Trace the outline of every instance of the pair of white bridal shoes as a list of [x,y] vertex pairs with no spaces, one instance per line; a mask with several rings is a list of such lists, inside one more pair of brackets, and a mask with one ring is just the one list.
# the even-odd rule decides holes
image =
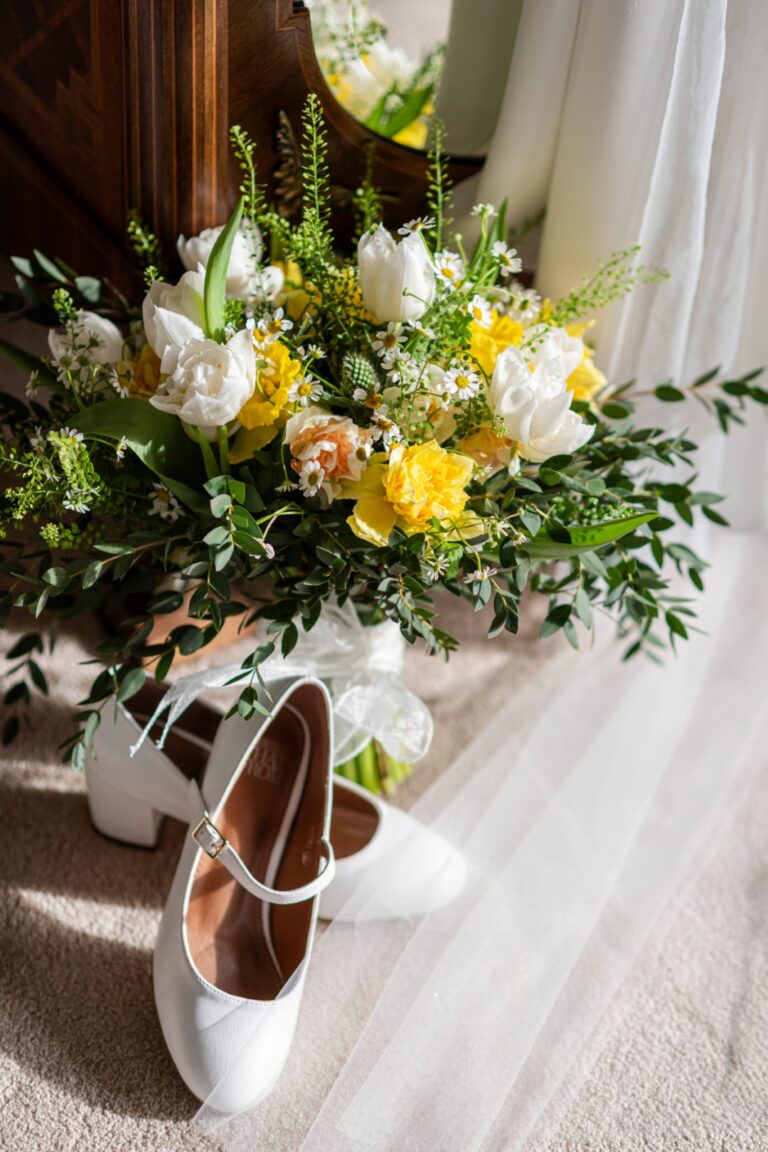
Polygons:
[[165,814],[190,825],[162,919],[154,956],[154,986],[158,1014],[168,1049],[184,1081],[196,1096],[225,1113],[247,1111],[269,1095],[285,1063],[294,1033],[318,916],[362,919],[421,915],[448,903],[464,885],[464,861],[445,840],[365,790],[333,774],[331,702],[324,684],[305,676],[270,683],[267,716],[227,719],[197,700],[169,735],[164,752],[147,740],[132,758],[130,754],[158,700],[152,684],[117,709],[115,724],[103,721],[86,767],[90,813],[95,827],[105,835],[137,845],[154,846]]

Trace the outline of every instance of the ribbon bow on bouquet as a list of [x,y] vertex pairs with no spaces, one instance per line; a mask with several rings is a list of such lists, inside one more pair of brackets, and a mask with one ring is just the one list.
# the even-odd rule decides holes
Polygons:
[[[406,686],[401,675],[405,643],[395,623],[388,621],[370,628],[362,625],[350,601],[342,607],[326,605],[311,632],[300,631],[298,642],[288,659],[273,654],[258,668],[265,682],[282,677],[311,674],[327,683],[334,705],[334,762],[338,765],[356,756],[371,739],[376,740],[393,759],[414,764],[426,754],[432,739],[433,723],[429,708]],[[243,666],[234,662],[180,678],[167,691],[131,752],[135,754],[161,716],[168,713],[157,747],[162,748],[172,725],[203,692],[233,684]]]

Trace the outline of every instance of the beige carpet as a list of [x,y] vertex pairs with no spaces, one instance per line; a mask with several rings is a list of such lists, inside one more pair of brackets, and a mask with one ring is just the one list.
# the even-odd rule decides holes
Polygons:
[[[218,1147],[188,1125],[196,1106],[167,1057],[155,1016],[151,980],[151,949],[183,829],[167,821],[157,852],[127,848],[100,838],[89,825],[81,778],[56,763],[55,745],[67,729],[68,715],[88,679],[77,638],[62,639],[51,668],[52,699],[37,702],[31,728],[6,757],[0,773],[0,821],[3,849],[0,871],[0,1148],[5,1152],[136,1152],[194,1152]],[[768,1140],[768,784],[764,781],[727,821],[704,874],[671,904],[584,1058],[594,1068],[547,1152],[677,1152],[765,1152]],[[548,657],[547,647],[534,645],[530,636],[486,646],[480,635],[469,633],[462,654],[447,665],[412,656],[408,675],[434,709],[438,733],[430,756],[398,794],[407,805],[470,738],[474,729]],[[307,1120],[286,1114],[270,1141],[252,1152],[296,1152]],[[321,1046],[329,1015],[310,1002],[304,1005]]]

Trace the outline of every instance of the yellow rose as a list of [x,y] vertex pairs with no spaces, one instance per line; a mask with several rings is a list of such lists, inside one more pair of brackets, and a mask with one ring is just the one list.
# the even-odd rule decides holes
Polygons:
[[343,496],[356,496],[356,503],[348,523],[357,536],[379,546],[385,546],[393,527],[397,526],[409,535],[427,531],[433,518],[448,530],[461,529],[465,520],[466,486],[472,476],[474,465],[470,458],[446,451],[433,440],[425,443],[409,446],[397,445],[392,449],[388,462],[383,455],[375,455],[358,484],[346,484]]
[[248,429],[273,425],[287,405],[291,386],[301,371],[301,363],[292,358],[288,348],[278,340],[266,345],[258,345],[259,364],[255,389],[251,397],[237,414],[241,424]]
[[470,326],[471,341],[470,354],[477,362],[488,377],[492,375],[499,354],[510,345],[519,346],[523,339],[524,331],[522,324],[504,315],[500,316],[494,309],[491,314],[491,324],[484,328],[474,320]]

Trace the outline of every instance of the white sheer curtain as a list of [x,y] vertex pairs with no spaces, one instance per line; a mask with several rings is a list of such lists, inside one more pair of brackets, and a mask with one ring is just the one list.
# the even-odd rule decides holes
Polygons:
[[[600,364],[616,384],[634,378],[649,386],[672,376],[681,383],[718,364],[729,373],[768,364],[768,337],[763,296],[768,249],[768,4],[760,0],[527,0],[520,22],[506,90],[485,168],[474,191],[476,200],[498,203],[508,197],[512,218],[520,222],[547,207],[538,261],[538,286],[549,295],[562,294],[612,252],[639,240],[645,262],[666,266],[672,278],[660,287],[642,290],[607,311],[596,330]],[[726,441],[711,435],[706,420],[696,420],[695,434],[707,437],[707,472],[730,497],[729,512],[742,526],[768,525],[768,433],[759,413],[752,413],[752,427]]]

